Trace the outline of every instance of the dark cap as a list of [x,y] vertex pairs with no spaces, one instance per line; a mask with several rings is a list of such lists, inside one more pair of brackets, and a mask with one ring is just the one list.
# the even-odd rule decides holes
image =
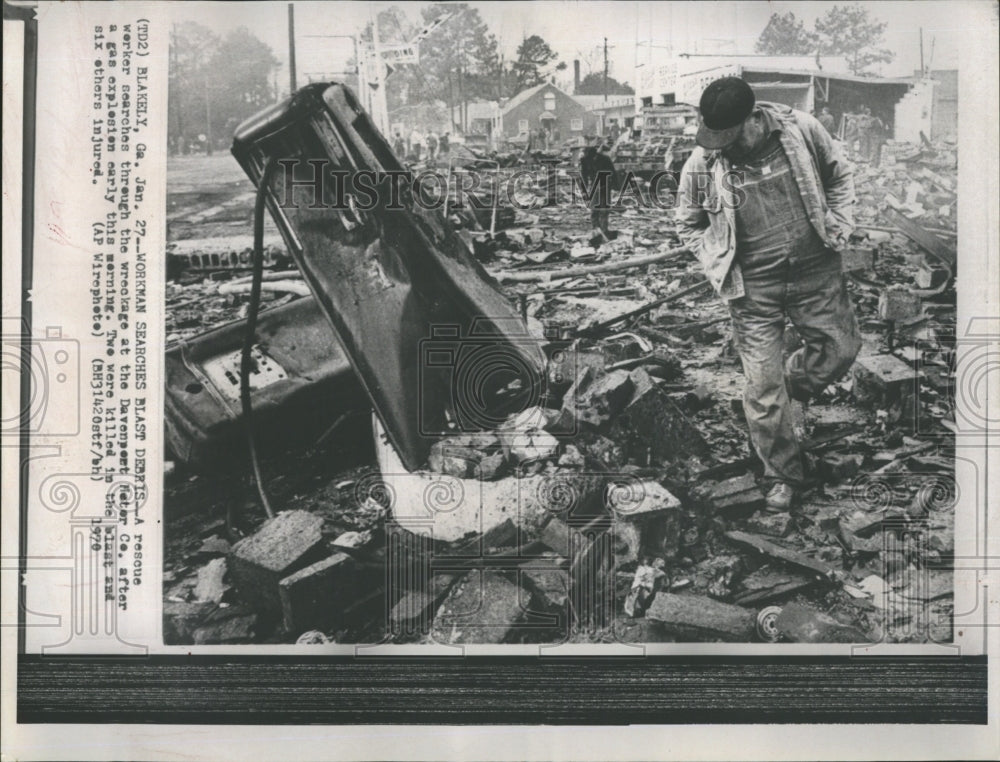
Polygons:
[[725,77],[712,82],[705,88],[700,101],[701,122],[696,139],[699,145],[708,149],[722,149],[732,144],[738,137],[741,125],[751,114],[756,102],[753,90],[745,81],[737,77]]

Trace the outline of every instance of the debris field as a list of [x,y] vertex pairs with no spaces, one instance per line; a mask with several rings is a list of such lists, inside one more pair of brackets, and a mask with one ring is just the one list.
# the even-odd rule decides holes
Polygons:
[[[262,461],[264,482],[278,516],[268,520],[254,488],[244,445],[227,441],[210,461],[170,456],[165,499],[164,633],[167,644],[280,643],[843,642],[949,642],[952,638],[954,526],[956,158],[955,145],[888,143],[880,167],[856,164],[857,228],[843,265],[865,343],[850,373],[799,412],[810,469],[810,487],[791,514],[766,514],[758,462],[750,450],[742,409],[743,378],[725,306],[706,285],[699,265],[676,237],[671,211],[624,202],[612,212],[613,241],[592,240],[586,206],[567,202],[561,182],[554,205],[543,171],[519,191],[538,200],[532,209],[446,209],[448,217],[524,320],[530,334],[555,341],[542,391],[533,404],[478,432],[447,435],[434,444],[418,482],[396,481],[369,404],[317,414],[291,446],[280,436]],[[215,171],[186,158],[169,192],[167,350],[247,315],[253,185],[227,167],[215,192],[188,189],[191,174]],[[271,311],[312,296],[272,227],[267,230],[262,320]],[[449,172],[482,171],[487,189],[535,161],[525,156],[481,157],[466,150]],[[429,523],[402,505],[415,483],[440,516]],[[561,180],[575,167],[576,152],[553,153]],[[278,413],[274,426],[299,427],[298,418]],[[793,351],[800,340],[788,325],[785,350]]]

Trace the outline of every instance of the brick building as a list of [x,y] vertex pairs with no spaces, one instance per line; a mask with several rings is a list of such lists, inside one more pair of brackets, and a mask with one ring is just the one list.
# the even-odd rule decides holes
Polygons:
[[502,106],[502,133],[507,140],[525,139],[529,131],[546,128],[551,132],[558,131],[560,141],[573,137],[597,135],[598,117],[570,95],[552,83],[545,83],[519,92]]

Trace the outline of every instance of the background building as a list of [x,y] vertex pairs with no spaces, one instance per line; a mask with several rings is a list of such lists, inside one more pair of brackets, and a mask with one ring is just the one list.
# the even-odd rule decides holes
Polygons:
[[516,139],[540,128],[558,132],[560,140],[597,134],[598,115],[587,110],[584,104],[552,83],[545,83],[522,91],[502,105],[502,133],[507,140]]

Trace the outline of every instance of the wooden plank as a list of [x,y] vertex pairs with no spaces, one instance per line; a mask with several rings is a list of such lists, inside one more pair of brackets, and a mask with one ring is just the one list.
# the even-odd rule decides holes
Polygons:
[[764,554],[819,575],[832,580],[835,576],[835,569],[827,564],[786,548],[757,535],[739,531],[725,532],[726,537],[734,542],[751,547]]

